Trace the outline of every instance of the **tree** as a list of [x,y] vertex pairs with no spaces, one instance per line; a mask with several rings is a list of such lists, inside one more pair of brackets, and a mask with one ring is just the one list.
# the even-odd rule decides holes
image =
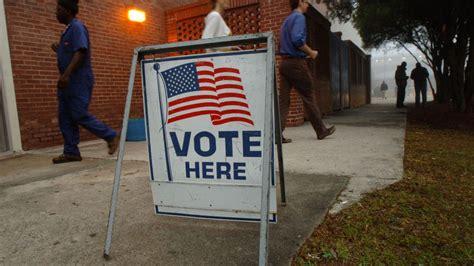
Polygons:
[[474,13],[474,1],[466,0],[443,1],[439,0],[432,1],[426,0],[324,0],[329,7],[331,16],[343,22],[352,21],[355,27],[359,32],[366,48],[377,48],[389,42],[393,42],[406,49],[406,43],[414,46],[424,54],[427,61],[425,63],[431,67],[435,76],[437,91],[435,96],[438,102],[445,102],[452,101],[457,110],[465,110],[467,105],[471,102],[473,91],[473,66],[474,60],[473,55],[474,27],[473,23]]

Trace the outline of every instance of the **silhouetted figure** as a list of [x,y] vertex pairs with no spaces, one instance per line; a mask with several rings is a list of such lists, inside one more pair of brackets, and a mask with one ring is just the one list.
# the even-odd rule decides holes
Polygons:
[[386,91],[388,90],[388,86],[385,81],[383,81],[380,87],[380,90],[383,98],[386,99]]
[[407,83],[408,77],[406,73],[407,62],[401,62],[403,63],[399,66],[398,66],[395,74],[395,78],[397,87],[397,108],[401,108],[405,107],[404,102],[405,98],[405,94]]
[[420,107],[420,94],[421,92],[422,100],[422,106],[424,107],[426,103],[427,99],[427,79],[429,78],[429,74],[427,69],[423,67],[422,67],[420,63],[416,63],[416,67],[411,73],[411,79],[414,80],[415,89],[416,97],[416,107]]

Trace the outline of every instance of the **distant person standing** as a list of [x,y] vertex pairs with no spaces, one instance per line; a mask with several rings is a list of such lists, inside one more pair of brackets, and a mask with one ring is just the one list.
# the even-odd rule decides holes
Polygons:
[[53,159],[53,163],[57,164],[78,161],[82,160],[78,145],[80,141],[79,130],[79,124],[98,137],[104,139],[108,144],[108,153],[112,155],[116,151],[118,139],[116,132],[97,119],[87,111],[91,99],[94,82],[94,78],[91,63],[91,51],[88,31],[84,24],[76,18],[79,9],[78,4],[78,0],[58,0],[56,11],[57,20],[66,26],[59,43],[52,44],[52,49],[57,53],[57,60],[60,76],[57,83],[58,105],[58,115],[59,125],[64,141],[64,147],[63,154]]
[[382,93],[382,98],[386,99],[386,93],[388,89],[388,86],[385,81],[383,81],[380,87],[381,95]]
[[[202,34],[202,39],[230,36],[232,34],[231,30],[228,26],[223,18],[224,13],[226,8],[228,8],[229,4],[229,0],[211,0],[211,2],[213,9],[205,18],[205,26],[204,30]],[[222,48],[218,49],[207,49],[208,52],[227,51],[231,50],[231,48]]]
[[[280,53],[282,57],[282,61],[280,65],[281,83],[279,99],[281,111],[281,122],[282,130],[285,129],[290,103],[290,93],[293,86],[302,97],[304,108],[308,111],[309,119],[319,139],[321,140],[333,134],[336,131],[334,126],[327,128],[323,122],[321,113],[314,99],[313,93],[315,88],[306,59],[308,57],[313,60],[318,56],[318,52],[310,48],[306,43],[307,34],[306,21],[304,14],[309,6],[308,0],[291,0],[290,4],[292,12],[285,20],[281,28],[280,35]],[[291,139],[282,138],[284,143],[290,143]]]
[[410,78],[414,81],[416,97],[416,107],[420,107],[420,94],[421,92],[422,100],[422,106],[424,107],[427,101],[427,80],[429,77],[429,73],[427,69],[423,67],[420,63],[416,63],[416,68],[412,70]]
[[407,63],[403,61],[401,65],[397,67],[397,69],[395,73],[395,77],[397,88],[397,105],[396,103],[397,108],[402,108],[406,106],[404,104],[406,89],[408,77],[406,73]]

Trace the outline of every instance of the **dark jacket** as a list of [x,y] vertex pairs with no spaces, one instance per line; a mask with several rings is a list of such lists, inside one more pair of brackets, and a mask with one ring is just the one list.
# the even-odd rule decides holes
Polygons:
[[406,87],[407,85],[408,76],[407,76],[406,72],[406,68],[401,66],[398,66],[396,71],[395,73],[395,77],[396,83],[398,87]]
[[426,68],[422,67],[416,67],[411,73],[411,79],[414,80],[415,86],[416,87],[423,87],[427,86],[427,79],[429,76],[428,70]]

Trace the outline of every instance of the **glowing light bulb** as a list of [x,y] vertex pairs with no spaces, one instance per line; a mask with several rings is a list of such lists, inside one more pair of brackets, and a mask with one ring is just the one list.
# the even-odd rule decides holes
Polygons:
[[130,21],[142,23],[146,20],[146,16],[145,12],[137,9],[130,9],[128,12],[128,18]]

